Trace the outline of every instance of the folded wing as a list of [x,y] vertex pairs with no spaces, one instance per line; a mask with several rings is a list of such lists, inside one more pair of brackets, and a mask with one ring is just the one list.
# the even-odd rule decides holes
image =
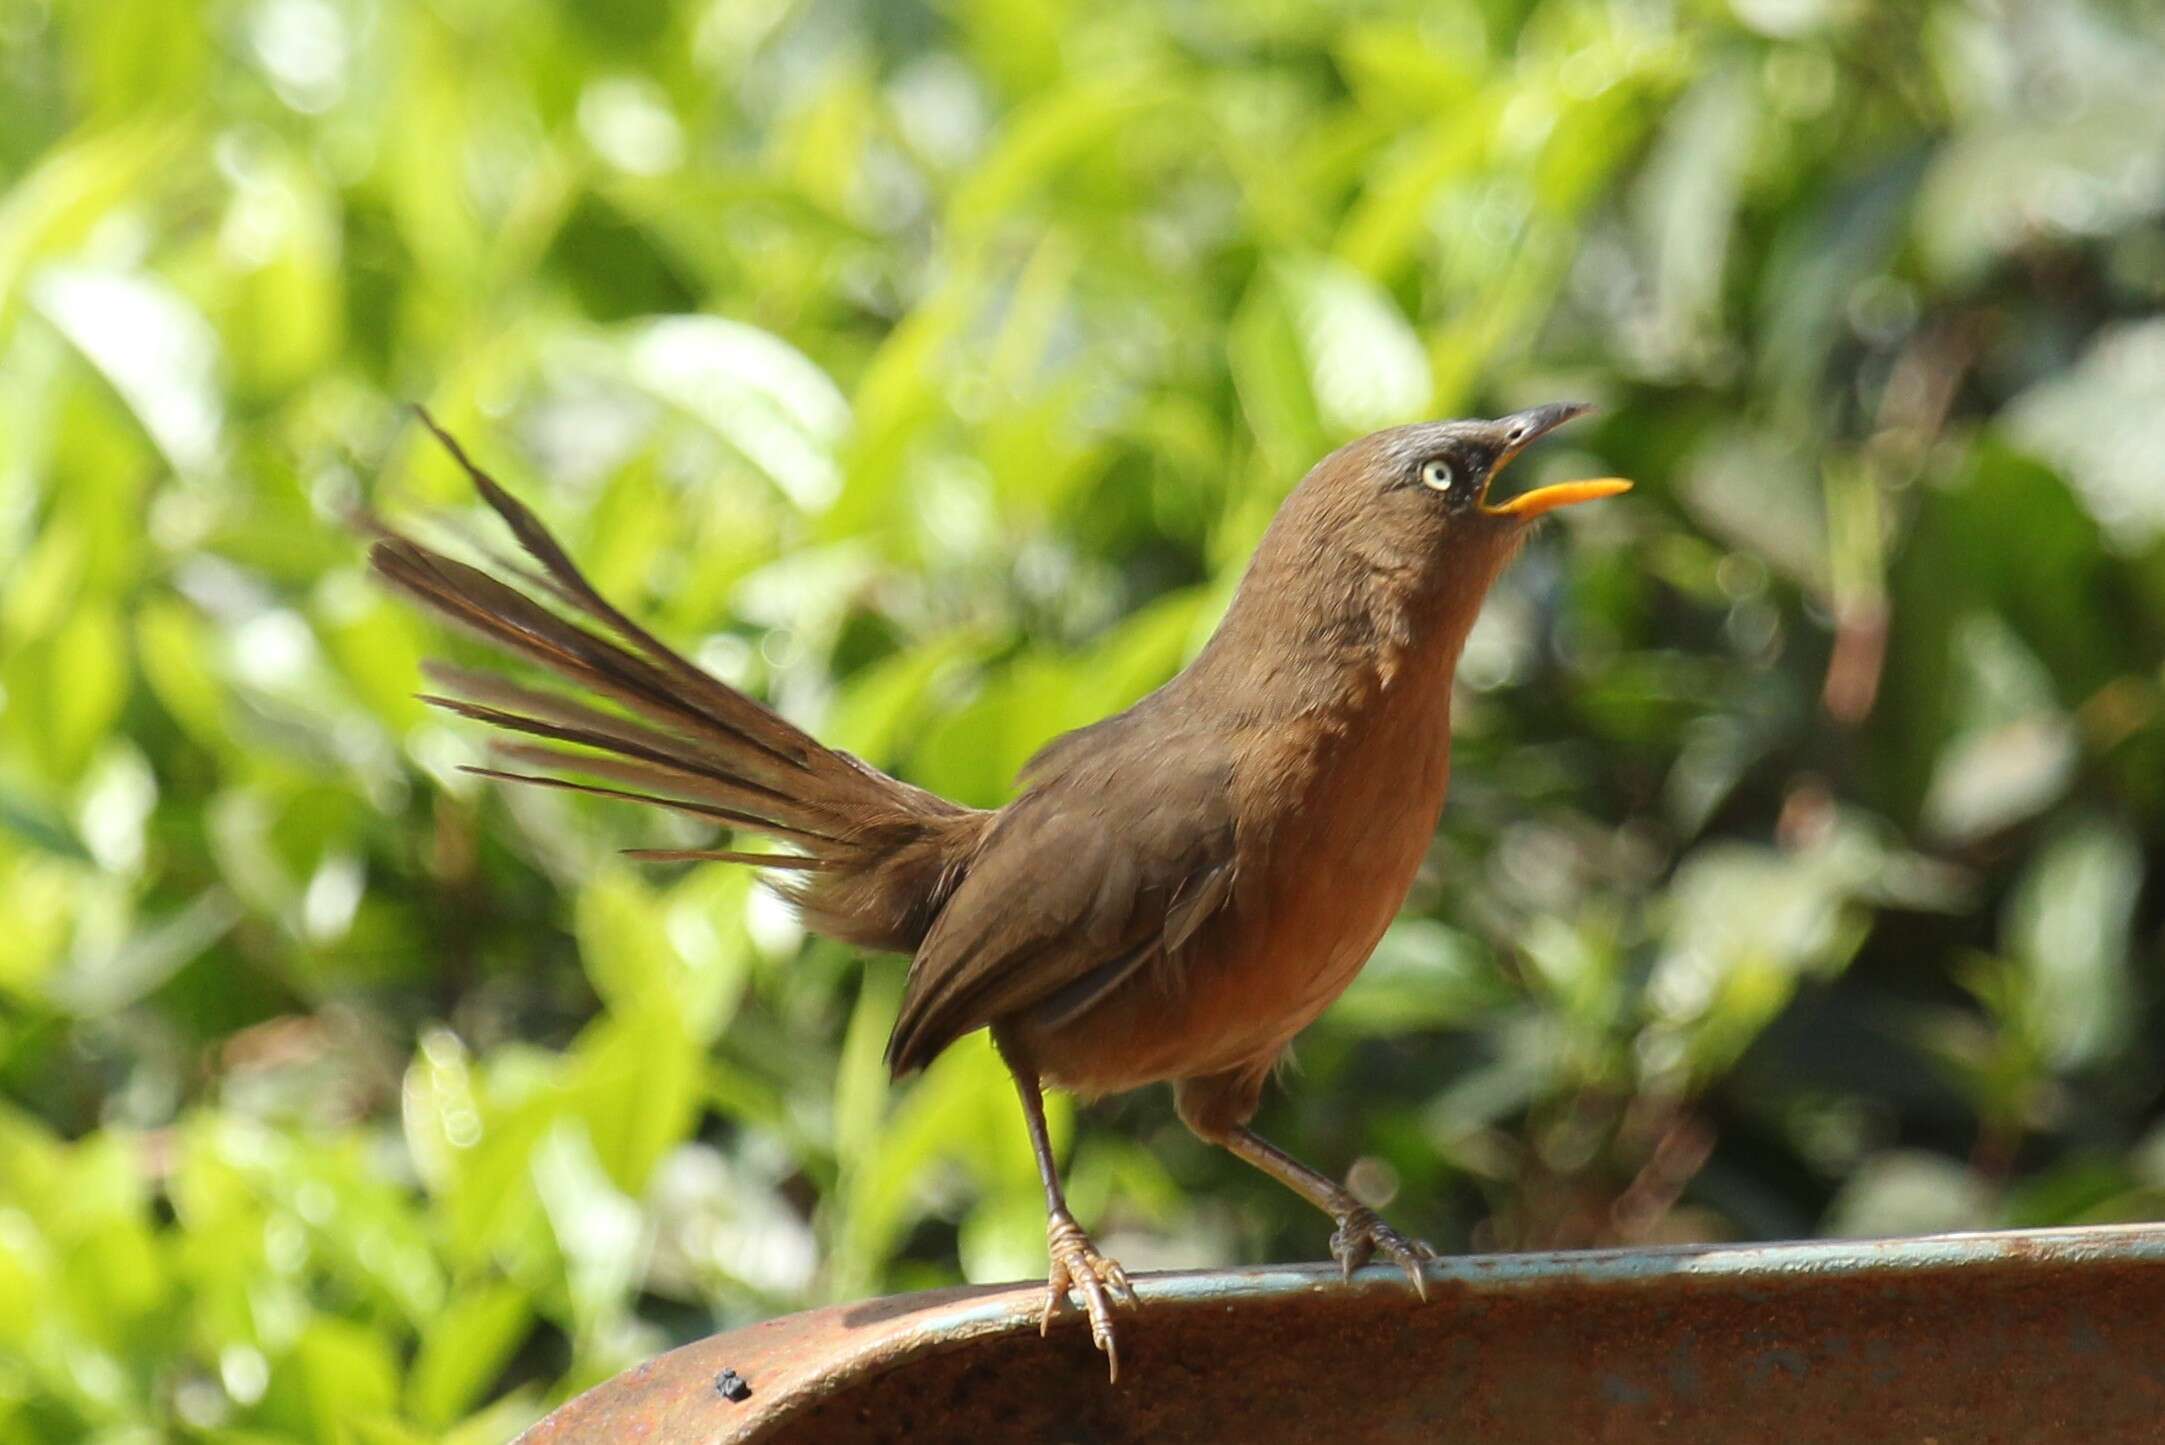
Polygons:
[[999,815],[917,954],[886,1058],[897,1075],[923,1065],[958,1036],[1025,1012],[1047,1027],[1079,1014],[1141,970],[1178,970],[1196,930],[1229,901],[1235,880],[1237,853],[1225,760],[1217,746],[1201,740],[1106,748],[1080,766],[1039,781]]

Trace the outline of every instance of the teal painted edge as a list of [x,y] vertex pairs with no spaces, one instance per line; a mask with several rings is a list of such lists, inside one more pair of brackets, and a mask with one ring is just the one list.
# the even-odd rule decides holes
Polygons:
[[[1789,1283],[1808,1278],[1885,1275],[2013,1262],[2059,1267],[2165,1261],[2165,1224],[2132,1224],[2075,1228],[1961,1233],[1883,1239],[1844,1239],[1465,1256],[1435,1261],[1425,1271],[1430,1282],[1478,1294],[1512,1292],[1559,1284],[1604,1284],[1645,1289],[1694,1281]],[[1314,1264],[1137,1275],[1133,1281],[1142,1300],[1195,1304],[1222,1303],[1347,1287],[1335,1266]],[[921,1332],[957,1339],[1000,1331],[1034,1319],[1034,1312],[1019,1312],[1013,1293],[930,1311]],[[1395,1265],[1371,1264],[1353,1276],[1355,1287],[1406,1287],[1406,1275]]]

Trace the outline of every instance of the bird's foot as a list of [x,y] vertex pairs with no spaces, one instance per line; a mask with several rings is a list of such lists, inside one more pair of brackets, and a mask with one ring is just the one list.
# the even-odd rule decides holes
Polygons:
[[1379,1251],[1400,1265],[1407,1273],[1419,1297],[1425,1302],[1427,1293],[1424,1264],[1442,1257],[1435,1248],[1422,1240],[1405,1236],[1384,1222],[1371,1210],[1363,1206],[1356,1206],[1338,1218],[1338,1227],[1331,1236],[1330,1249],[1347,1278]]
[[1089,1317],[1093,1344],[1107,1356],[1110,1380],[1117,1381],[1119,1364],[1113,1314],[1115,1300],[1132,1308],[1139,1303],[1135,1292],[1119,1262],[1104,1256],[1065,1209],[1050,1214],[1047,1229],[1050,1264],[1047,1295],[1040,1320],[1042,1337],[1071,1290],[1078,1294]]

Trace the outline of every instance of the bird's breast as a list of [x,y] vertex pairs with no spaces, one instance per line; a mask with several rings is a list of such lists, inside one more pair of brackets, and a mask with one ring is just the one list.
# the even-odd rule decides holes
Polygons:
[[1243,748],[1234,781],[1240,829],[1235,895],[1168,968],[1143,970],[1087,1013],[1033,1045],[1049,1079],[1090,1095],[1266,1064],[1352,982],[1402,903],[1432,838],[1444,796],[1449,768],[1448,677],[1427,689],[1378,683],[1360,705],[1264,728]]
[[1447,689],[1429,692],[1410,686],[1381,688],[1369,707],[1316,737],[1313,756],[1266,846],[1266,889],[1255,921],[1236,928],[1247,963],[1230,960],[1226,975],[1238,975],[1255,996],[1274,1000],[1265,1031],[1280,1048],[1349,985],[1402,905],[1434,834],[1448,782],[1450,748]]

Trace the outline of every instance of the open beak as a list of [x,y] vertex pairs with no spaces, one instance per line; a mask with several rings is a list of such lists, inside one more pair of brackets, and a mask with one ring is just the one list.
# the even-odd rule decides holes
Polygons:
[[1519,495],[1502,504],[1484,507],[1489,515],[1529,520],[1561,507],[1607,498],[1631,490],[1632,482],[1612,477],[1559,483]]
[[[1562,507],[1613,496],[1629,490],[1632,484],[1622,478],[1602,478],[1561,483],[1539,488],[1492,506],[1483,501],[1482,509],[1491,516],[1527,521]],[[1491,424],[1503,434],[1503,445],[1484,485],[1484,489],[1527,446],[1568,421],[1592,409],[1581,403],[1556,403],[1507,416]]]

